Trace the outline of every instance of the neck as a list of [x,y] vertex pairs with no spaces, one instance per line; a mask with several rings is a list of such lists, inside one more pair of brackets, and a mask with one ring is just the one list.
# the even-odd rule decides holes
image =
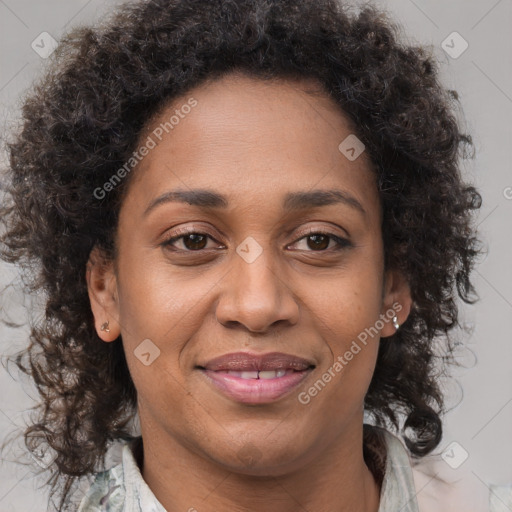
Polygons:
[[363,454],[363,430],[361,424],[359,429],[344,435],[338,440],[320,451],[312,449],[313,454],[307,462],[285,470],[260,468],[258,475],[242,473],[226,467],[203,455],[189,449],[170,436],[156,435],[154,429],[148,437],[142,432],[144,441],[142,475],[154,494],[168,512],[183,511],[216,512],[220,510],[234,510],[248,512],[263,510],[267,512],[295,512],[299,510],[314,510],[318,512],[378,512],[380,488],[364,461]]

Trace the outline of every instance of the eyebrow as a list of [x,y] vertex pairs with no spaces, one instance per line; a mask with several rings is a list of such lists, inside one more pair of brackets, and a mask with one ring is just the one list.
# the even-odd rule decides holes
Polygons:
[[[351,207],[366,215],[366,211],[358,200],[350,194],[348,192],[334,189],[335,190],[318,190],[294,192],[286,194],[283,203],[283,208],[286,212],[301,209],[331,205],[341,203]],[[171,202],[180,202],[185,203],[202,208],[227,208],[229,204],[227,197],[223,195],[209,190],[199,189],[194,189],[190,190],[176,190],[165,193],[153,200],[144,211],[143,216],[146,216],[159,205]]]

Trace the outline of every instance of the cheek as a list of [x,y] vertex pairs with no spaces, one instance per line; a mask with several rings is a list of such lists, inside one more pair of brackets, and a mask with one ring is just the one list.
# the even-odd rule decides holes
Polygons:
[[[186,279],[192,270],[178,267],[172,268],[157,251],[152,250],[151,257],[146,257],[144,251],[137,251],[132,247],[126,247],[123,258],[119,258],[119,277],[118,281],[119,303],[119,312],[121,324],[126,331],[124,338],[132,343],[145,338],[151,338],[159,345],[166,345],[169,339],[175,340],[186,336],[192,328],[197,327],[197,312],[205,298],[205,291],[211,288],[212,284],[207,281],[208,272],[201,279]],[[177,344],[174,340],[172,346]]]
[[322,308],[323,314],[316,315],[317,319],[323,318],[316,326],[324,341],[324,361],[314,381],[299,395],[299,401],[307,409],[311,406],[314,414],[318,414],[337,431],[348,421],[363,410],[364,400],[374,372],[379,346],[379,336],[370,336],[371,329],[379,317],[379,295],[375,293],[366,293],[364,289],[347,291],[338,289],[331,295],[332,300],[323,302]]
[[323,324],[327,339],[341,351],[352,339],[356,339],[361,332],[375,324],[381,312],[382,302],[382,274],[375,262],[368,262],[367,266],[361,258],[361,265],[351,266],[341,272],[338,278],[323,281],[321,286],[309,286],[307,295],[309,307],[312,312],[313,317],[317,319],[319,328]]
[[380,267],[373,262],[365,265],[363,259],[358,269],[353,266],[337,279],[327,281],[313,293],[309,292],[309,306],[316,329],[324,340],[325,354],[325,362],[318,377],[325,383],[325,392],[321,382],[316,388],[323,390],[317,394],[324,397],[317,402],[334,400],[342,408],[359,407],[364,398],[373,374],[379,346],[379,335],[376,330],[379,326],[382,302],[382,278]]
[[333,300],[330,306],[330,314],[323,320],[323,326],[319,325],[318,329],[322,330],[323,336],[330,353],[326,359],[326,363],[334,372],[338,376],[336,380],[350,381],[350,386],[346,389],[355,391],[366,387],[371,379],[379,345],[379,333],[375,330],[380,313],[378,297],[369,295],[359,291],[348,295],[344,293],[333,296]]
[[[169,277],[169,267],[166,269],[146,261],[137,262],[126,256],[119,266],[118,284],[119,316],[123,346],[131,375],[138,393],[151,401],[162,391],[169,398],[182,396],[177,392],[170,393],[169,388],[183,389],[184,383],[181,356],[183,349],[198,328],[198,323],[205,317],[201,307],[204,300],[204,288],[198,284],[182,283]],[[163,389],[157,392],[161,383]]]

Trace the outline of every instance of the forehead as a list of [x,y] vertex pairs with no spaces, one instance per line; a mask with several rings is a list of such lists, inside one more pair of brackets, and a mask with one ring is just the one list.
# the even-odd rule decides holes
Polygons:
[[163,107],[147,124],[140,136],[139,146],[152,139],[154,146],[137,166],[134,172],[130,195],[136,195],[137,202],[146,204],[156,195],[172,188],[218,188],[227,196],[270,202],[277,196],[294,189],[347,188],[359,199],[379,203],[370,160],[364,152],[355,160],[348,159],[338,146],[349,137],[354,137],[354,128],[339,106],[321,90],[321,85],[311,79],[266,81],[237,74],[211,81],[191,90]]

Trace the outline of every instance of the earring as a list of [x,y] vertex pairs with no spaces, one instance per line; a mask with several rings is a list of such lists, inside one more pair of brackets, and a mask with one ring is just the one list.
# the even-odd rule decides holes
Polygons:
[[109,325],[109,321],[106,322],[101,325],[101,331],[110,332]]
[[392,322],[394,327],[398,332],[398,330],[400,327],[399,322],[398,324],[398,319],[396,315],[394,315],[392,319]]

